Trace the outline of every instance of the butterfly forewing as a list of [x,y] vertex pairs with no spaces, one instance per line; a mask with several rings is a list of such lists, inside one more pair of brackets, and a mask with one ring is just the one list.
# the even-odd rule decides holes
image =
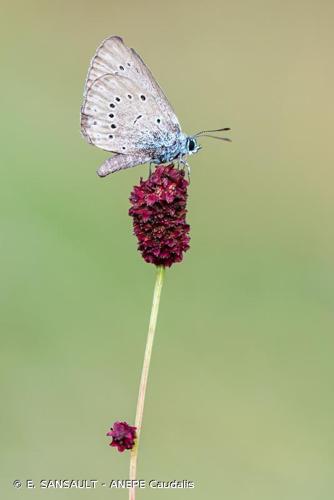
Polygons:
[[103,42],[97,51],[90,65],[85,87],[81,118],[81,129],[84,136],[89,142],[103,149],[124,154],[135,152],[142,150],[151,151],[154,159],[154,151],[180,133],[180,128],[178,120],[167,99],[145,64],[133,49],[127,48],[119,37],[111,37]]
[[174,136],[170,129],[170,122],[162,112],[156,100],[152,95],[145,91],[135,82],[124,76],[107,74],[95,80],[88,91],[82,110],[82,128],[91,143],[105,150],[126,154],[142,150],[154,150],[169,142]]

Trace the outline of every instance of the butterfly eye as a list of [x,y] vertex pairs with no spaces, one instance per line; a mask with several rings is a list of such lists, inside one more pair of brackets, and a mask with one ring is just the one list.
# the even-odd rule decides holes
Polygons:
[[195,145],[196,145],[194,140],[193,139],[189,139],[188,146],[189,151],[194,151],[195,147]]

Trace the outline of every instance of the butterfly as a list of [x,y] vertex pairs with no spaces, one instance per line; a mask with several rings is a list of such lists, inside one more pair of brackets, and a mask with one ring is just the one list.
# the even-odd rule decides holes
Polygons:
[[200,135],[230,141],[224,137],[212,136],[210,133],[231,130],[227,128],[199,132],[195,135],[189,136],[182,132],[178,119],[167,98],[149,69],[134,49],[127,47],[119,36],[111,36],[103,41],[97,50],[90,64],[84,90],[83,103],[81,109],[81,132],[87,142],[104,150],[114,153],[112,157],[106,160],[97,172],[100,177],[128,168],[147,163],[161,164],[177,160],[186,165],[185,157],[198,152],[201,148],[197,141]]

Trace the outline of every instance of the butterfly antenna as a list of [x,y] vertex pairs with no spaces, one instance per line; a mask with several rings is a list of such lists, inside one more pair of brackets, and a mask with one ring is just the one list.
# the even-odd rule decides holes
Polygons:
[[221,140],[228,142],[232,142],[233,141],[229,138],[216,136],[208,134],[201,134],[202,137],[208,137],[216,139]]
[[218,132],[227,131],[231,130],[230,128],[226,127],[224,128],[217,129],[211,130],[206,130],[199,132],[194,135],[194,137],[197,137],[202,135],[207,134]]

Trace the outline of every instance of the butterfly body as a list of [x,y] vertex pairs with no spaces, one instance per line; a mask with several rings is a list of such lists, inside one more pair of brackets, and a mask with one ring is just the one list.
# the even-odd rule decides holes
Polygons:
[[148,148],[152,147],[151,148],[153,157],[152,162],[157,164],[170,162],[183,157],[189,154],[192,154],[198,150],[199,146],[191,152],[189,149],[189,141],[191,138],[185,134],[181,132],[176,138],[173,134],[166,134],[161,144],[159,144],[159,136],[153,137],[152,144],[145,143]]
[[84,93],[84,100],[81,110],[81,132],[88,143],[115,154],[98,169],[98,175],[105,176],[111,173],[148,162],[157,164],[170,162],[196,152],[200,149],[195,136],[188,136],[182,132],[176,115],[165,95],[148,68],[136,52],[125,45],[120,37],[113,36],[105,40],[98,48],[91,62],[86,81]]

